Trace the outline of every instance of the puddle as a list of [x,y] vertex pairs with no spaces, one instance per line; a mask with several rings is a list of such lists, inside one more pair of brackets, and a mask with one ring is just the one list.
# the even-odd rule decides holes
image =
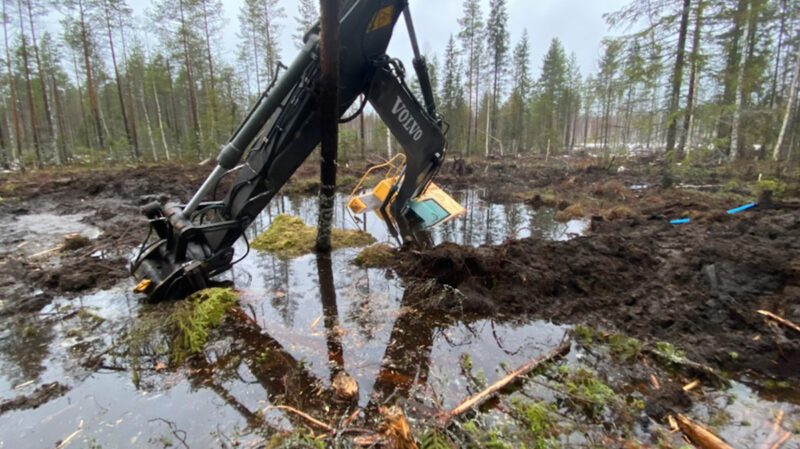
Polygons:
[[[497,204],[489,203],[481,199],[481,191],[476,189],[450,192],[455,199],[467,208],[467,213],[463,216],[431,229],[431,236],[435,244],[451,242],[466,246],[474,246],[498,244],[507,239],[533,237],[545,240],[562,241],[581,235],[589,224],[588,220],[580,219],[562,223],[555,221],[556,210],[544,208],[536,210],[524,204]],[[255,226],[250,229],[249,237],[253,237],[270,222],[273,216],[284,213],[301,217],[307,224],[316,225],[317,199],[312,196],[295,197],[291,196],[280,196],[273,201],[258,218]],[[340,193],[336,195],[335,226],[344,229],[360,229],[368,231],[380,242],[394,242],[383,222],[374,214],[369,214],[363,220],[361,215],[357,224],[348,213],[346,207],[346,195]]]
[[[28,320],[10,319],[0,325],[0,399],[31,393],[36,386],[57,380],[72,389],[36,409],[13,411],[0,415],[0,448],[24,449],[53,446],[73,434],[72,447],[215,447],[236,440],[246,448],[248,439],[259,439],[252,428],[290,429],[301,421],[270,406],[290,405],[327,422],[354,405],[335,402],[331,383],[338,374],[347,373],[359,384],[357,405],[369,411],[388,401],[398,400],[424,408],[423,398],[438,397],[443,407],[452,407],[472,393],[469,376],[479,373],[490,384],[507,374],[502,368],[513,368],[557,346],[569,328],[544,321],[514,323],[421,314],[408,304],[402,283],[385,270],[361,269],[351,263],[359,249],[335,251],[329,258],[310,255],[287,261],[254,251],[228,274],[241,294],[242,309],[250,320],[221,329],[219,339],[207,347],[206,358],[175,371],[159,368],[158,355],[132,359],[129,354],[109,352],[109,348],[154,308],[143,306],[131,292],[131,279],[114,289],[71,300],[58,300]],[[564,240],[581,233],[587,222],[555,223],[553,211],[531,209],[524,205],[497,205],[481,202],[477,191],[456,192],[453,196],[469,209],[469,214],[433,231],[432,239],[476,246],[521,237]],[[313,225],[316,219],[316,197],[281,197],[275,200],[247,233],[251,239],[279,213],[296,215]],[[381,221],[373,216],[356,226],[344,209],[344,195],[337,196],[336,227],[366,229],[380,241],[392,240]],[[772,404],[747,390],[735,391],[744,409]],[[57,234],[92,231],[72,227],[79,219],[58,217],[64,227]],[[87,355],[105,354],[101,368],[84,368]],[[469,375],[461,368],[468,360],[473,369]],[[29,234],[40,228],[27,221]],[[88,334],[74,331],[88,326],[92,329]],[[153,335],[153,348],[159,348],[157,333]],[[244,252],[244,243],[238,244],[237,254]],[[73,313],[81,307],[91,313]]]
[[35,254],[40,251],[48,250],[63,242],[65,234],[79,234],[91,239],[99,237],[101,233],[100,229],[82,222],[89,214],[58,215],[54,214],[33,214],[29,215],[20,215],[9,221],[0,222],[0,256],[11,252],[20,251],[27,255]]

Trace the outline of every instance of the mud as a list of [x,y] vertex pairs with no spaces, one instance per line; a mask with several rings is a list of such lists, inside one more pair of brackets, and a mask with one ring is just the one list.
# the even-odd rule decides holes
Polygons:
[[0,415],[13,410],[19,410],[34,409],[52,400],[65,394],[70,389],[56,381],[51,383],[42,385],[34,390],[31,394],[17,396],[16,398],[0,402]]
[[394,266],[411,283],[432,277],[440,283],[457,289],[463,294],[446,296],[447,300],[427,304],[436,309],[549,319],[559,323],[583,323],[598,324],[651,342],[667,341],[686,350],[691,358],[727,371],[750,371],[776,377],[796,379],[800,374],[800,335],[766,322],[755,312],[760,309],[770,310],[792,321],[800,321],[800,309],[796,302],[800,289],[800,204],[791,204],[754,212],[744,217],[729,217],[725,221],[676,227],[660,219],[637,219],[597,225],[592,235],[565,242],[548,242],[531,239],[511,241],[498,246],[469,249],[447,243],[428,251],[402,254]]

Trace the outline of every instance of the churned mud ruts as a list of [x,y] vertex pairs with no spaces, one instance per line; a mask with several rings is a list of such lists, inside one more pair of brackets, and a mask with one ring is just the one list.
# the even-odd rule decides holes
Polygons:
[[666,341],[686,350],[690,358],[726,370],[755,372],[782,378],[800,378],[800,336],[789,329],[772,325],[756,312],[760,309],[771,311],[795,322],[800,321],[800,216],[796,203],[718,221],[675,227],[660,219],[635,219],[597,225],[593,234],[566,242],[549,242],[533,239],[513,240],[498,246],[469,248],[447,243],[427,251],[402,253],[394,265],[412,288],[423,286],[420,291],[430,290],[429,279],[457,289],[461,294],[441,295],[427,307],[501,316],[525,316],[548,319],[561,323],[584,323],[606,327],[651,342]]

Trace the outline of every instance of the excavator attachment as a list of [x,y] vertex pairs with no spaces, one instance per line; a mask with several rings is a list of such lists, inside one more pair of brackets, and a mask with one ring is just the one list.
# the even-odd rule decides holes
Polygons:
[[[130,269],[138,281],[137,291],[144,293],[150,302],[182,297],[212,285],[214,277],[230,269],[235,263],[234,245],[243,238],[246,243],[245,231],[320,142],[318,93],[320,76],[318,24],[306,34],[304,47],[295,59],[264,93],[218,156],[217,165],[188,203],[149,204],[142,209],[150,224],[150,232]],[[407,0],[344,0],[341,18],[339,105],[341,117],[363,95],[394,135],[404,151],[404,157],[375,207],[390,226],[391,233],[402,242],[414,242],[416,231],[460,213],[460,206],[431,182],[444,160],[446,148],[446,124],[436,111],[426,61],[419,53]],[[405,19],[415,56],[413,63],[423,98],[422,104],[406,85],[403,65],[385,54],[396,23],[402,14]],[[235,178],[222,200],[215,199],[221,179],[227,175]]]

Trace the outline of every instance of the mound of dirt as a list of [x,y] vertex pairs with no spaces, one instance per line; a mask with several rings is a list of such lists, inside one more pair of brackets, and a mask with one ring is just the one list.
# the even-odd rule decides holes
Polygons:
[[121,278],[128,276],[127,260],[123,258],[116,258],[103,260],[92,257],[69,259],[56,267],[40,269],[30,272],[27,277],[29,281],[53,293],[76,293],[96,289],[105,289],[110,288],[117,284]]
[[758,212],[744,217],[674,228],[662,220],[627,220],[610,223],[606,234],[601,224],[595,234],[566,242],[548,242],[531,239],[512,241],[493,247],[468,248],[447,244],[422,252],[404,253],[394,266],[408,282],[411,290],[434,279],[440,284],[457,288],[464,295],[448,295],[445,300],[430,302],[426,306],[449,311],[455,310],[488,315],[526,316],[551,320],[561,323],[582,323],[609,328],[649,341],[668,341],[685,350],[691,358],[727,370],[751,370],[784,378],[800,377],[800,335],[768,323],[755,312],[759,309],[770,310],[792,321],[800,321],[800,217],[792,207]]

